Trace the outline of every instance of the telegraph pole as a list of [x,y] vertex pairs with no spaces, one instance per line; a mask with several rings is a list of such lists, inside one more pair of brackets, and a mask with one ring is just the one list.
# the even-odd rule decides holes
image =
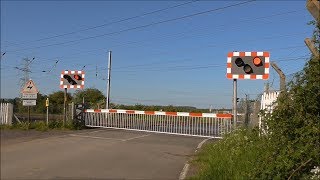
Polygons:
[[[320,26],[320,4],[319,0],[307,0],[306,3],[306,7],[307,9],[314,18],[316,21],[316,26]],[[304,41],[307,46],[313,55],[314,56],[318,58],[320,57],[319,55],[319,51],[316,47],[314,42],[308,38],[307,37]]]
[[272,62],[270,63],[271,65],[278,74],[280,78],[280,91],[283,92],[285,91],[286,87],[285,81],[286,77],[284,73],[282,71],[277,65],[275,62]]
[[106,109],[107,109],[111,108],[109,107],[110,99],[110,88],[111,72],[111,53],[113,52],[109,51],[108,67],[107,87],[107,92],[106,105]]
[[[0,61],[0,85],[2,88],[1,81],[2,83],[1,78],[2,77],[1,74],[2,70],[1,66],[2,62],[2,58],[6,53],[7,52],[3,52],[2,54],[1,52]],[[2,96],[1,95],[1,88],[0,91],[0,100]]]

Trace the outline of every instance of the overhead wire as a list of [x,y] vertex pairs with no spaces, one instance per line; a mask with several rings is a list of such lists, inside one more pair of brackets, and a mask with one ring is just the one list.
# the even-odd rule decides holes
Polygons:
[[[272,15],[257,17],[256,18],[249,20],[251,19],[237,20],[238,24],[239,22],[243,22],[247,21],[251,22],[255,20],[257,20],[261,21],[261,19],[270,17],[279,16],[285,15],[297,12],[299,11],[287,11],[287,12],[271,14]],[[74,53],[70,55],[88,54],[95,51],[103,51],[106,49],[104,48],[98,48],[100,49],[95,49],[87,51],[81,51],[78,53]],[[42,62],[46,60],[53,61],[48,59],[54,59],[71,58],[76,58],[79,56],[68,56],[70,57],[62,56],[58,56],[60,57],[50,58],[45,58],[47,59],[37,57],[37,59],[42,59]],[[114,48],[115,47],[124,46],[130,44],[136,44],[145,41],[132,41],[134,42],[121,43],[117,45],[116,45],[111,46]],[[155,39],[161,38],[159,39],[163,40],[164,38],[162,37],[167,37],[171,38],[171,41],[174,36],[166,35],[168,36],[161,36]],[[186,31],[183,33],[179,33],[174,35],[182,35],[187,33],[190,34],[190,31]],[[226,26],[225,24],[222,24],[221,27]],[[150,40],[149,38],[147,42],[150,42]],[[184,39],[187,39],[185,38],[187,37],[183,36]],[[202,30],[206,28],[200,28]],[[225,29],[221,29],[224,31],[225,31]],[[218,27],[220,26],[216,26],[214,27]],[[211,35],[211,34],[212,33],[208,34]]]
[[98,38],[100,37],[118,34],[125,32],[149,27],[160,24],[171,22],[192,17],[210,13],[221,10],[233,7],[243,5],[254,1],[256,0],[251,0],[243,2],[242,2],[229,5],[221,7],[208,10],[179,17],[165,20],[154,22],[144,25],[134,27],[125,29],[118,31],[111,32],[98,35],[92,36],[87,37],[74,40],[57,43],[50,44],[34,47],[27,48],[14,50],[9,50],[6,52],[16,52],[25,50],[36,49],[53,46],[61,45],[70,43],[77,42],[85,40]]
[[[179,7],[193,3],[198,1],[200,0],[193,0],[191,1],[185,2],[175,5],[152,11],[143,13],[141,14],[130,17],[124,18],[106,23],[85,28],[75,31],[73,31],[56,35],[38,39],[31,41],[21,42],[18,44],[24,44],[32,42],[36,42],[51,39],[61,37],[74,34],[77,33],[86,31],[103,27],[119,23],[124,22],[142,17],[149,15],[154,14]],[[19,43],[14,43],[17,44]]]

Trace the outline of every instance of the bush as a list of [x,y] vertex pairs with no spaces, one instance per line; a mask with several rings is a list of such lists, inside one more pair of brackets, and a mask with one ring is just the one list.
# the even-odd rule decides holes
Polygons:
[[266,138],[259,138],[259,132],[257,129],[249,130],[243,129],[239,129],[234,132],[229,134],[223,139],[217,142],[208,144],[204,146],[203,150],[201,150],[196,158],[193,162],[199,170],[198,174],[190,179],[254,179],[255,174],[251,172],[258,166],[260,166],[260,156],[264,154],[268,148],[266,142]]
[[59,129],[63,128],[63,121],[49,121],[49,126],[48,124],[49,129]]

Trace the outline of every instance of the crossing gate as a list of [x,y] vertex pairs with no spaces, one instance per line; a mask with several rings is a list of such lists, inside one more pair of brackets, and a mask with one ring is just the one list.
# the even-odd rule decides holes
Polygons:
[[231,131],[233,126],[232,121],[232,114],[199,113],[177,112],[148,111],[125,110],[113,109],[100,109],[96,110],[92,109],[85,109],[84,114],[85,125],[88,127],[97,127],[129,130],[159,133],[192,136],[205,137],[222,138],[223,135]]

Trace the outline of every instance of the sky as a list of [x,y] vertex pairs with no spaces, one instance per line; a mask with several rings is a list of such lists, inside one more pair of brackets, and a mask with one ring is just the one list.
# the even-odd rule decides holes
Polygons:
[[[311,55],[304,43],[305,37],[311,37],[314,27],[307,23],[313,19],[305,7],[305,1],[1,1],[1,54],[6,53],[1,58],[1,98],[12,98],[20,96],[21,80],[25,75],[23,71],[25,58],[34,59],[30,65],[30,77],[36,84],[41,94],[47,94],[64,90],[59,87],[61,70],[84,70],[86,74],[85,88],[96,88],[106,94],[107,82],[108,51],[112,51],[111,90],[110,96],[111,102],[122,104],[134,104],[173,105],[194,106],[200,108],[232,108],[232,80],[226,78],[227,53],[234,51],[270,51],[270,59],[276,63],[289,78],[294,73],[302,70],[305,63]],[[244,98],[247,93],[251,99],[255,99],[263,92],[265,83],[269,83],[272,90],[279,90],[279,79],[277,73],[271,68],[269,80],[238,80],[238,98]],[[74,93],[75,89],[71,89],[67,92]]]

